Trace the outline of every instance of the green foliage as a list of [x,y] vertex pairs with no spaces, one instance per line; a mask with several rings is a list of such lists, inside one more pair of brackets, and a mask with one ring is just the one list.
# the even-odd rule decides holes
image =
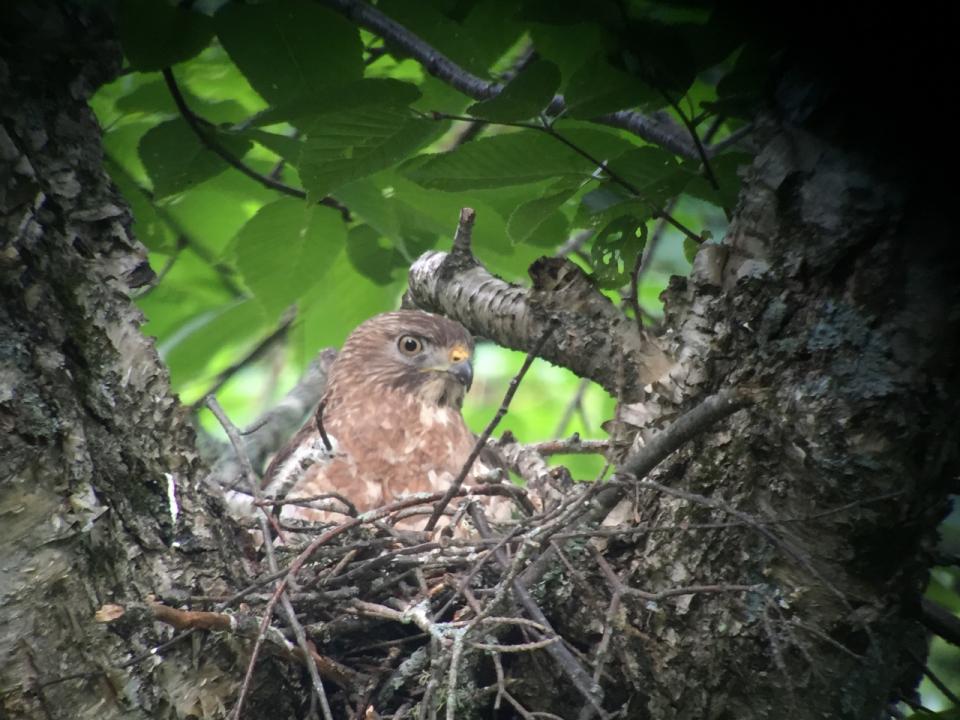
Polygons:
[[[477,209],[473,249],[488,268],[512,281],[523,282],[529,262],[578,237],[575,258],[613,298],[626,283],[658,212],[679,197],[674,214],[695,231],[725,232],[723,212],[735,202],[742,154],[726,153],[713,161],[720,190],[707,183],[695,155],[679,158],[630,132],[593,121],[600,114],[624,109],[677,114],[655,82],[667,77],[673,101],[681,101],[703,137],[712,118],[707,104],[727,101],[717,88],[733,68],[742,74],[757,67],[727,44],[704,46],[690,62],[644,54],[623,28],[663,24],[687,44],[707,18],[653,4],[625,19],[618,3],[530,3],[521,10],[510,0],[445,1],[382,0],[374,6],[480,80],[505,85],[498,97],[477,102],[380,37],[322,3],[305,0],[175,2],[162,0],[120,0],[121,36],[131,71],[100,90],[92,102],[103,126],[108,169],[135,214],[134,231],[149,249],[151,265],[163,278],[138,299],[177,388],[186,402],[202,397],[215,377],[266,339],[293,308],[295,320],[282,341],[220,390],[230,414],[249,419],[281,392],[323,345],[337,345],[365,317],[396,307],[405,283],[405,270],[424,250],[448,247],[461,206]],[[539,362],[519,392],[506,422],[525,441],[576,430],[596,437],[613,404],[599,388],[586,390],[583,409],[563,428],[556,427],[580,380]],[[521,357],[485,345],[478,359],[477,385],[468,403],[468,419],[477,428],[489,418]],[[671,273],[686,272],[682,235],[662,227],[637,292],[643,312],[660,315],[659,295]],[[197,123],[188,123],[172,100],[161,70],[169,68]],[[595,477],[598,458],[570,460],[578,478]],[[544,117],[556,94],[564,92],[567,110],[558,117]],[[464,141],[465,124],[448,116],[474,116],[485,121]],[[211,142],[248,170],[244,174],[210,149]],[[719,119],[715,141],[738,127]],[[331,199],[347,208],[344,214],[327,206]]]

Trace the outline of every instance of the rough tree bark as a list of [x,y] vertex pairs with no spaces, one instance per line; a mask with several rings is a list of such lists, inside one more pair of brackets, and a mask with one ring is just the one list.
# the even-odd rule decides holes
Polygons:
[[[606,538],[600,550],[620,579],[613,580],[583,541],[565,546],[595,590],[619,583],[652,592],[679,586],[761,586],[755,590],[702,591],[656,602],[623,591],[612,606],[560,570],[545,574],[536,592],[560,632],[583,651],[596,647],[606,616],[614,622],[603,685],[609,709],[621,704],[632,718],[875,718],[892,692],[914,683],[925,637],[915,618],[935,524],[946,508],[947,482],[957,471],[959,271],[947,241],[950,227],[933,206],[917,202],[913,176],[884,174],[828,133],[813,134],[771,118],[759,129],[760,154],[750,168],[729,235],[721,245],[702,248],[691,279],[675,281],[668,292],[666,349],[678,363],[669,381],[671,396],[652,399],[651,415],[668,416],[724,386],[748,390],[759,400],[676,454],[644,483],[627,478],[630,525],[658,531]],[[129,234],[129,216],[101,168],[98,129],[85,101],[117,69],[119,56],[109,19],[94,9],[37,2],[3,22],[0,68],[0,290],[0,548],[0,708],[7,717],[217,717],[232,703],[242,674],[244,641],[194,639],[151,657],[148,651],[168,635],[140,614],[107,626],[93,623],[94,612],[106,604],[144,602],[154,595],[174,604],[186,593],[225,595],[248,580],[233,526],[204,488],[191,432],[150,342],[141,337],[128,289],[143,280],[143,250]],[[301,717],[305,679],[290,664],[262,659],[247,710],[250,717]],[[530,679],[515,690],[528,707],[567,715],[584,702],[539,655],[518,656]],[[470,293],[469,285],[453,273],[435,293]],[[461,319],[498,337],[480,307]],[[535,332],[510,344],[534,343]]]
[[[223,508],[199,488],[202,476],[186,414],[170,393],[167,373],[150,342],[138,330],[143,318],[130,301],[130,289],[150,278],[144,250],[130,234],[130,215],[102,167],[99,126],[86,103],[93,92],[119,70],[120,54],[111,20],[94,4],[19,3],[4,9],[0,27],[0,291],[0,546],[0,716],[17,718],[168,717],[202,714],[195,689],[205,682],[228,704],[238,682],[234,673],[215,672],[221,649],[192,664],[189,649],[168,665],[148,652],[167,637],[145,616],[106,626],[92,621],[98,608],[111,602],[144,602],[152,596],[175,600],[187,591],[221,594],[243,583],[244,575],[233,526],[224,522]],[[265,700],[281,717],[289,711],[288,695],[259,693],[252,712]],[[122,668],[122,664],[145,653],[149,659]]]

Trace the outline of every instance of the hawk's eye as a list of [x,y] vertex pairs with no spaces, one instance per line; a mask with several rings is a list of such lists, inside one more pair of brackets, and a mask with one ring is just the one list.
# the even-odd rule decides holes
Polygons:
[[414,355],[422,350],[422,343],[417,337],[406,335],[400,338],[398,342],[398,347],[401,352],[407,355]]

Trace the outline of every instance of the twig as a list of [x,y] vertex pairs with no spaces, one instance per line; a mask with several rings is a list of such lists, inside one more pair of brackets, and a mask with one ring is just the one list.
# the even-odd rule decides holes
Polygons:
[[[525,360],[521,368],[511,381],[501,404],[494,416],[479,437],[465,463],[441,500],[436,505],[432,514],[424,528],[428,532],[432,531],[447,505],[459,491],[467,475],[495,429],[507,411],[520,383],[545,343],[553,331],[554,323],[550,323]],[[465,244],[469,247],[469,239],[474,217],[473,210],[465,209],[461,214],[461,220],[454,243],[454,248],[461,247]]]
[[581,439],[577,433],[565,440],[551,440],[532,443],[524,446],[525,448],[546,456],[558,454],[603,454],[610,450],[611,444],[610,440],[590,439]]
[[[578,383],[576,392],[566,406],[562,415],[553,434],[555,437],[564,434],[574,414],[579,410],[582,417],[585,421],[585,415],[583,412],[583,398],[586,391],[590,384],[589,380],[585,378]],[[584,422],[585,429],[589,432],[589,428],[585,428],[588,423]]]
[[[175,79],[170,67],[162,69],[162,75],[173,100],[183,118],[202,144],[232,167],[253,180],[270,189],[292,197],[306,200],[308,196],[305,191],[291,186],[257,172],[238,159],[213,137],[203,125],[200,117],[190,109]],[[318,200],[318,203],[339,211],[346,223],[351,220],[349,209],[331,197],[325,197]]]
[[[603,719],[608,717],[602,706],[602,690],[593,686],[591,678],[563,643],[554,643],[546,646],[546,649],[584,698],[591,704]],[[558,635],[528,591],[526,585],[515,573],[500,581],[503,585],[509,581],[518,602],[530,618],[545,627],[551,635]],[[481,537],[489,537],[490,531],[486,518],[481,508],[474,504],[471,508],[471,516]],[[502,567],[507,568],[508,564],[503,552],[499,551],[496,556]]]
[[[313,688],[319,699],[325,720],[333,720],[327,697],[311,651],[307,644],[305,632],[297,617],[291,602],[284,589],[280,589],[278,595],[288,622],[292,628],[312,680]],[[223,427],[229,438],[255,498],[259,504],[262,500],[259,485],[259,480],[245,451],[238,428],[231,422],[214,396],[208,396],[206,403]],[[258,518],[269,566],[272,572],[278,571],[268,519],[267,510],[261,506]],[[235,713],[234,717],[238,719],[242,706],[242,694],[234,709]],[[256,655],[251,657],[247,675],[251,675]],[[265,622],[269,623],[270,613],[265,613]],[[257,641],[262,643],[262,635],[258,635]],[[261,624],[261,634],[265,627]]]
[[690,134],[695,146],[703,167],[704,175],[714,190],[719,190],[719,184],[710,164],[709,159],[692,120],[684,113],[678,102],[674,101],[666,91],[661,89],[661,93],[665,99],[674,109],[677,113]]
[[694,408],[678,418],[664,431],[653,436],[643,448],[627,458],[617,472],[642,478],[677,449],[715,423],[751,403],[751,399],[745,391],[724,390],[706,398]]
[[921,598],[921,620],[925,626],[933,632],[954,645],[960,646],[960,621],[955,614],[938,604],[926,598]]

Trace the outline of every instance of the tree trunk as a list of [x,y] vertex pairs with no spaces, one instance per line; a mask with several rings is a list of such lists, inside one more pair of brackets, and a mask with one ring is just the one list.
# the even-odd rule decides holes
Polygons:
[[[841,144],[771,120],[760,129],[761,152],[750,168],[730,232],[722,245],[701,247],[690,280],[675,280],[667,295],[667,349],[677,360],[665,409],[691,405],[724,386],[753,396],[752,405],[683,449],[629,493],[628,523],[657,530],[566,546],[588,586],[559,570],[546,575],[535,594],[560,632],[583,651],[599,651],[607,621],[612,622],[602,684],[608,711],[622,705],[630,718],[876,718],[894,690],[908,690],[918,677],[925,639],[915,618],[937,521],[946,510],[947,481],[957,472],[957,346],[960,305],[947,221],[911,192],[912,175],[891,179]],[[0,543],[4,549],[0,591],[0,705],[3,717],[218,717],[233,704],[243,675],[245,642],[209,642],[201,635],[154,656],[149,651],[171,635],[143,612],[106,625],[93,620],[103,606],[144,604],[154,596],[176,605],[189,594],[226,595],[250,582],[236,528],[202,486],[192,433],[128,295],[147,273],[142,249],[129,233],[129,215],[100,166],[99,131],[86,103],[93,90],[118,70],[119,55],[110,20],[95,10],[50,2],[5,9],[0,67],[0,156],[2,221],[0,335]],[[298,668],[262,659],[246,711],[249,717],[300,717],[306,695]],[[541,655],[526,653],[513,660],[526,675],[514,693],[530,708],[571,717],[570,702],[583,703]],[[612,605],[604,561],[626,586],[650,592],[705,585],[689,593],[655,601],[627,591]]]
[[174,597],[187,591],[222,593],[244,579],[232,526],[224,522],[221,507],[198,490],[199,467],[187,415],[169,391],[168,377],[151,342],[138,332],[143,317],[130,301],[130,289],[150,278],[144,250],[130,234],[130,215],[102,168],[99,127],[87,104],[90,95],[119,69],[120,53],[111,22],[94,4],[19,3],[3,9],[0,69],[0,213],[0,288],[0,547],[4,548],[0,580],[0,717],[38,718],[168,717],[195,711],[196,692],[189,693],[217,655],[194,669],[186,658],[156,667],[162,655],[123,668],[122,663],[148,652],[170,635],[145,616],[107,626],[94,622],[94,612],[107,603],[144,602],[151,596]]

